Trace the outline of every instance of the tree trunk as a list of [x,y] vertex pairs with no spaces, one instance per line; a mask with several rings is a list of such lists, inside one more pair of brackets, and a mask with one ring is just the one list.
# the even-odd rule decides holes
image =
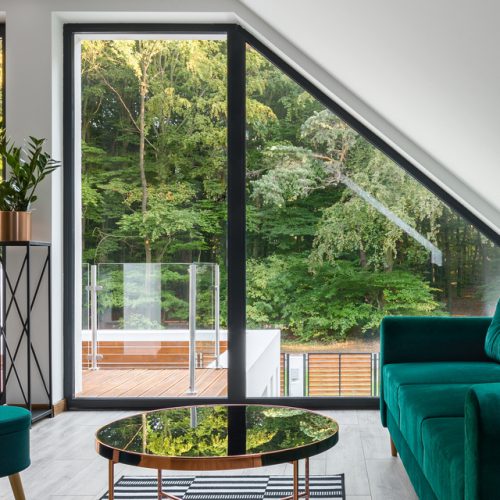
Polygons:
[[443,252],[443,265],[440,272],[441,284],[442,285],[437,287],[442,289],[441,300],[446,301],[446,307],[447,311],[450,311],[452,306],[452,296],[451,273],[451,267],[452,263],[450,247],[450,242],[449,231],[450,221],[445,212],[441,217],[440,221],[440,225],[442,229],[439,242]]
[[[145,171],[145,103],[146,95],[148,91],[147,86],[147,69],[144,60],[141,60],[140,102],[139,119],[139,165],[142,191],[141,208],[142,215],[144,220],[147,211],[148,189]],[[152,257],[150,241],[147,238],[144,243],[145,247],[145,257],[146,263],[152,263]]]
[[394,257],[392,249],[387,249],[386,252],[385,264],[385,268],[386,272],[392,272],[393,268],[394,260],[393,256]]
[[362,248],[360,248],[359,252],[360,264],[361,268],[366,268],[367,264],[367,258],[365,250]]
[[466,250],[463,244],[464,239],[461,234],[460,228],[458,226],[455,231],[456,243],[457,258],[456,275],[456,280],[457,284],[456,287],[457,297],[462,299],[464,287],[464,254]]

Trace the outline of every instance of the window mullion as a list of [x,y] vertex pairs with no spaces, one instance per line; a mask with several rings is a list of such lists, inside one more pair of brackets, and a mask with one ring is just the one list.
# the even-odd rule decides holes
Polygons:
[[228,31],[228,104],[228,220],[227,227],[228,241],[227,245],[228,299],[228,370],[228,397],[231,402],[242,402],[246,397],[246,341],[245,337],[246,327],[246,289],[245,282],[246,276],[245,227],[245,181],[246,77],[245,71],[246,45],[242,31],[236,26]]

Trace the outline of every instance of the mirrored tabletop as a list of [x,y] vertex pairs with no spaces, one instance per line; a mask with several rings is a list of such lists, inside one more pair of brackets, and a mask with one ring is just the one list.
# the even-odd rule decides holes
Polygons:
[[301,459],[320,453],[333,446],[338,440],[338,424],[329,417],[310,411],[291,407],[256,405],[208,405],[165,409],[138,414],[110,423],[99,430],[96,435],[97,449],[101,455],[113,461],[156,468],[183,469],[211,461],[219,464],[205,468],[224,469],[268,465]]

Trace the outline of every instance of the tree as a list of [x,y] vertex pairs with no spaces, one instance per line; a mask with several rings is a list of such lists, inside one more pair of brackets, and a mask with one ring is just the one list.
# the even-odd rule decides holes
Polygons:
[[[123,162],[130,164],[130,158],[137,157],[140,175],[140,200],[137,199],[136,183],[130,170],[120,172],[121,187],[116,180],[103,179],[103,162],[110,162],[109,154],[99,160],[92,180],[86,184],[87,194],[92,187],[99,192],[105,190],[121,196],[120,206],[127,208],[123,221],[119,215],[111,233],[102,227],[97,232],[100,241],[115,237],[128,239],[140,237],[144,245],[146,262],[152,262],[155,241],[157,258],[161,258],[167,250],[160,237],[170,238],[175,230],[164,222],[159,227],[153,223],[166,215],[158,201],[162,196],[165,204],[175,204],[180,198],[173,193],[179,190],[179,180],[193,181],[193,163],[186,164],[186,159],[203,164],[195,156],[206,158],[205,152],[212,147],[217,152],[213,157],[221,170],[225,154],[225,137],[215,129],[225,130],[225,96],[222,91],[224,76],[214,61],[224,55],[219,42],[190,43],[173,41],[93,41],[83,44],[83,59],[84,75],[90,82],[84,89],[84,116],[89,118],[84,120],[83,135],[89,139],[90,130],[101,135],[103,147],[109,148],[108,130],[115,130],[112,151],[122,150],[124,154],[115,157],[117,166]],[[224,179],[218,174],[219,188],[211,170],[210,179],[204,178],[205,186],[218,197],[225,192]],[[93,119],[104,106],[110,108],[109,117],[119,116],[119,120],[100,124]],[[205,120],[200,121],[201,106],[209,106],[212,133],[206,129],[210,124]],[[193,186],[188,191],[192,192],[191,202],[203,197],[203,186]],[[186,143],[195,140],[207,143],[195,145],[191,142],[191,153],[187,158],[182,156],[182,151],[188,147]],[[137,218],[134,202],[140,202],[141,222]],[[176,227],[183,225],[178,202]],[[205,220],[201,229],[218,232],[218,228],[209,228]],[[190,209],[184,215],[192,220],[195,212]],[[174,185],[169,185],[173,171],[177,174]],[[207,75],[207,67],[219,74]],[[196,180],[204,177],[201,171],[196,173]],[[212,86],[210,95],[208,81],[217,82]],[[89,162],[84,162],[88,168],[93,159],[88,154]],[[189,232],[194,226],[187,224],[185,232]],[[135,81],[136,91],[129,85]],[[180,157],[185,165],[178,166]],[[113,215],[112,207],[105,212]],[[151,185],[155,186],[151,195]],[[121,228],[117,233],[115,227]]]
[[[427,222],[434,230],[426,235],[435,239],[435,223],[439,214],[440,205],[437,199],[403,172],[384,155],[370,146],[341,120],[330,112],[325,110],[311,116],[302,126],[301,137],[309,142],[309,149],[295,146],[272,146],[268,152],[268,170],[262,177],[254,181],[253,196],[261,198],[265,204],[283,205],[300,197],[307,197],[312,191],[338,185],[343,191],[341,202],[333,204],[325,210],[316,235],[313,259],[320,261],[325,258],[333,261],[341,256],[358,252],[361,267],[370,265],[374,268],[392,269],[394,259],[398,257],[398,248],[403,249],[404,232],[392,221],[342,185],[346,178],[368,192],[381,203],[412,226],[421,226]],[[407,241],[404,247],[414,242]]]

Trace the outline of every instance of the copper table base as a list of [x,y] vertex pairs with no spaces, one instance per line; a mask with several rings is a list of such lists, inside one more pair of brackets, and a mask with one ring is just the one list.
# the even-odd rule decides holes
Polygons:
[[[299,489],[299,461],[297,460],[292,462],[293,466],[293,494],[277,500],[297,500],[302,497],[303,497],[309,500],[310,496],[309,464],[309,458],[305,458],[305,472],[304,476],[305,480],[305,490],[301,492]],[[109,491],[108,496],[109,500],[114,500],[114,465],[116,463],[112,460],[108,460],[108,473]],[[172,500],[183,500],[179,497],[167,493],[162,490],[162,470],[158,469],[157,473],[158,483],[158,500],[162,500],[164,497]]]
[[[309,458],[324,452],[333,447],[338,441],[338,425],[332,418],[306,410],[287,406],[226,404],[220,405],[197,405],[161,409],[129,416],[104,426],[96,432],[96,451],[108,460],[109,500],[115,500],[114,485],[114,464],[121,463],[151,469],[157,471],[158,485],[154,494],[157,499],[181,500],[177,496],[167,493],[162,483],[163,470],[173,475],[177,471],[210,471],[243,470],[278,464],[291,463],[293,467],[293,484],[291,494],[279,500],[296,500],[310,497],[310,475]],[[194,450],[192,456],[184,455],[168,448],[173,431],[188,438]],[[199,435],[207,439],[227,439],[227,447],[223,449],[202,449],[198,447]],[[247,446],[264,431],[273,439],[271,447],[268,440],[264,446]],[[299,489],[299,463],[301,459],[305,461],[303,481]],[[153,438],[164,440],[165,446],[158,448],[150,446]],[[302,426],[315,432],[305,433]],[[280,424],[286,420],[286,426]]]

